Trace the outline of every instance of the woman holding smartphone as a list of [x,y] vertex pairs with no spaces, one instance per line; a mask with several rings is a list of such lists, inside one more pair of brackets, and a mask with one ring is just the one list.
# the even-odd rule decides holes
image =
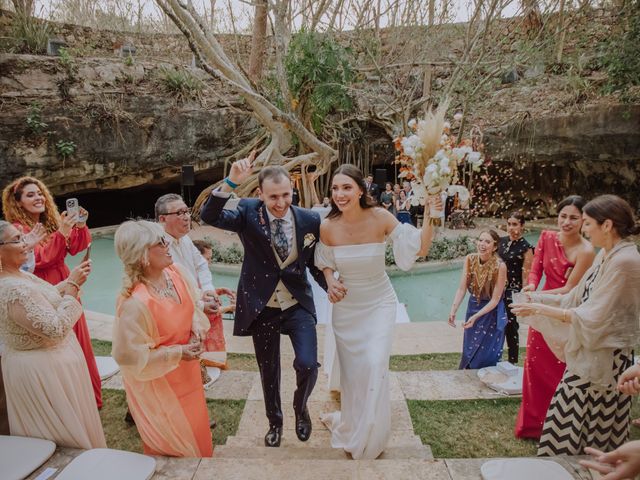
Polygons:
[[[28,234],[38,223],[45,228],[47,236],[44,240],[34,247],[35,261],[34,275],[54,285],[66,280],[70,272],[65,263],[66,254],[75,255],[89,247],[91,236],[86,224],[87,211],[80,208],[77,214],[70,214],[66,211],[60,214],[49,190],[40,180],[32,177],[21,177],[6,186],[2,194],[3,216],[24,234]],[[84,313],[73,327],[85,357],[91,378],[96,401],[98,408],[102,408],[101,382],[91,344],[90,335]],[[83,222],[78,222],[78,214],[83,216]]]

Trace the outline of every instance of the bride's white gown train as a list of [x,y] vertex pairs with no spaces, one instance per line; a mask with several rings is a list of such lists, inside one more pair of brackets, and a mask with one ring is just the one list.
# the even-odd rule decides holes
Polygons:
[[[340,375],[341,411],[323,415],[322,421],[332,432],[331,446],[335,448],[342,448],[351,454],[354,459],[373,459],[381,454],[389,439],[391,427],[391,414],[388,369],[397,305],[397,298],[385,270],[385,243],[374,243],[331,247],[320,242],[316,247],[315,262],[318,268],[331,268],[337,271],[348,292],[343,300],[333,305],[332,324],[336,345]],[[400,269],[408,270],[413,264],[420,247],[420,231],[407,224],[399,224],[387,239],[392,241],[395,260]]]

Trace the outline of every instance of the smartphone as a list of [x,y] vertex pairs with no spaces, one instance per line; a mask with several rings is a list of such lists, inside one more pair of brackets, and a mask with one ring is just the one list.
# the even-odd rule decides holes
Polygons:
[[89,260],[90,258],[91,244],[90,242],[83,257],[81,262],[85,262]]
[[70,198],[66,200],[66,210],[68,215],[70,216],[74,215],[78,216],[79,214],[79,204],[77,198]]

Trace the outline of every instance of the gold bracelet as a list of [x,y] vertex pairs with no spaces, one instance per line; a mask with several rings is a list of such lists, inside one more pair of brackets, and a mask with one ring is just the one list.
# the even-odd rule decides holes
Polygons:
[[77,291],[80,291],[80,285],[79,285],[75,282],[71,280],[67,279],[66,282],[68,284],[76,288]]
[[567,309],[563,309],[562,316],[562,321],[563,323],[567,323]]

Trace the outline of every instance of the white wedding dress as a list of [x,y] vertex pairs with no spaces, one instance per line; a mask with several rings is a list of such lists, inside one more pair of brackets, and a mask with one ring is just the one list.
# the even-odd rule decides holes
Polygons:
[[[388,369],[398,300],[385,270],[385,243],[373,243],[330,247],[319,241],[315,253],[315,262],[318,269],[330,268],[338,272],[348,292],[343,300],[333,305],[332,322],[340,373],[341,411],[323,415],[322,421],[332,433],[331,445],[335,448],[341,448],[350,453],[354,459],[375,459],[382,453],[389,439],[391,427],[391,414]],[[411,269],[421,245],[420,231],[407,224],[399,224],[388,238],[392,241],[396,264],[404,270]]]

